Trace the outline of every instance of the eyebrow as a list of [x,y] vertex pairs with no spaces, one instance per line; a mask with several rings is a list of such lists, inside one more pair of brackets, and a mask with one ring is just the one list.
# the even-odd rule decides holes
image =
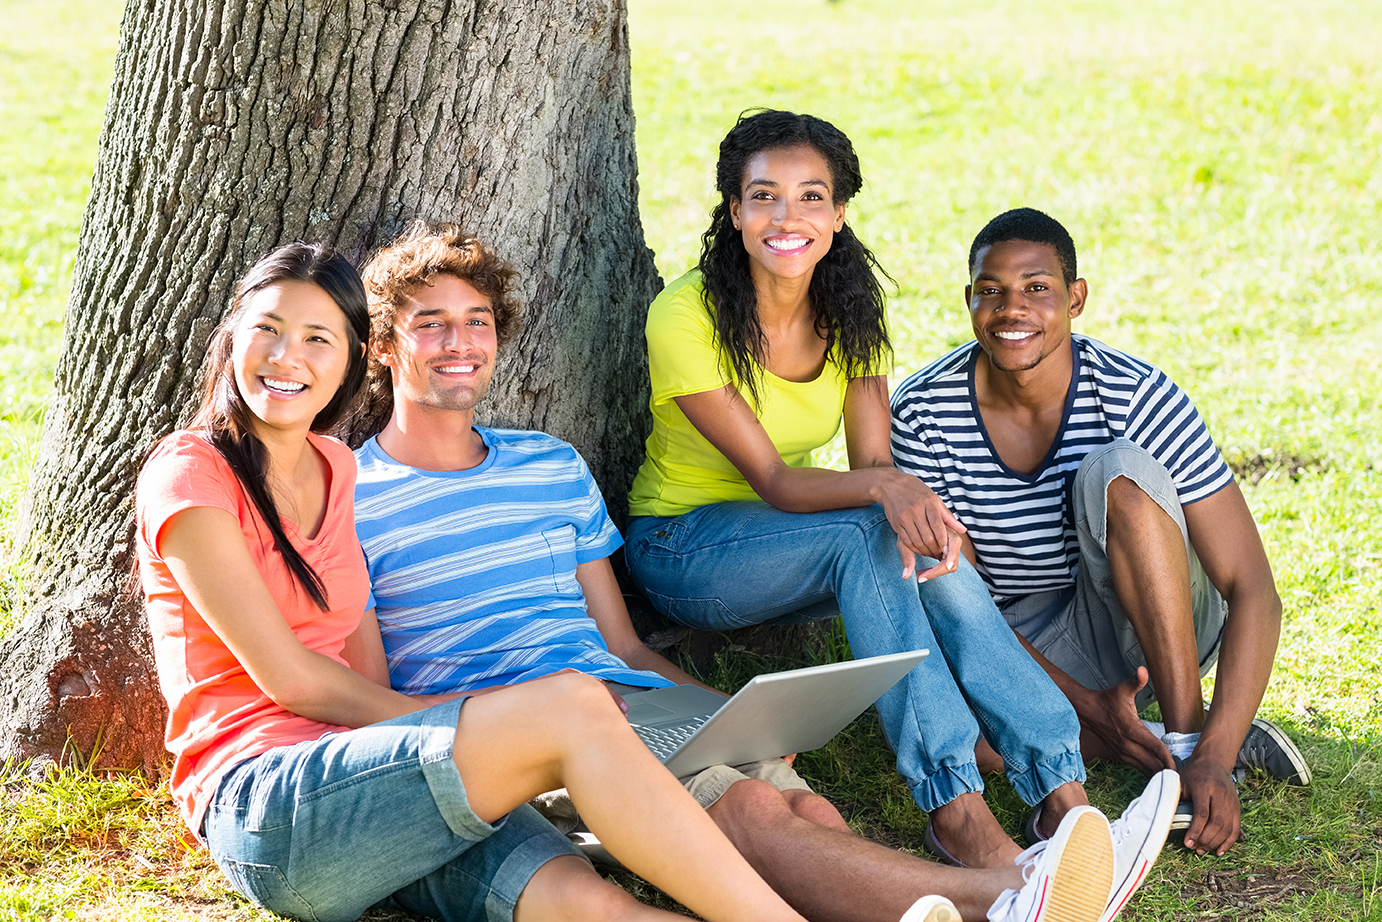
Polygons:
[[[1044,269],[1035,269],[1021,274],[1018,278],[1024,280],[1039,277],[1047,277],[1056,278],[1060,274]],[[981,271],[975,277],[976,282],[981,280],[994,281],[999,281],[998,276],[987,272]]]
[[[328,332],[334,332],[333,328],[327,324],[317,323],[309,323],[305,325],[310,329],[327,331]],[[262,317],[273,320],[279,323],[286,323],[285,319],[282,316],[270,311],[261,315]]]
[[[422,308],[409,312],[408,317],[413,318],[443,316],[451,313],[451,309],[439,307]],[[468,314],[477,312],[481,312],[493,315],[495,310],[491,304],[473,304],[461,308],[460,312]]]
[[[767,179],[759,178],[750,180],[746,185],[746,190],[755,186],[761,186],[771,188],[777,188],[779,184]],[[800,186],[819,186],[828,189],[829,187],[827,182],[821,179],[810,179],[797,184]]]

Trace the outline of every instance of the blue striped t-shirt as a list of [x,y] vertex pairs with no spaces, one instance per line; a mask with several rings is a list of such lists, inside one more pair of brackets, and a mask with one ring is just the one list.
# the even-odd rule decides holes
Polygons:
[[463,471],[424,471],[396,462],[371,439],[357,450],[356,528],[367,561],[374,605],[382,634],[393,688],[412,694],[428,694],[525,681],[567,668],[630,685],[660,687],[673,684],[655,673],[631,669],[611,653],[588,612],[576,572],[577,565],[609,556],[622,542],[585,463],[572,446],[541,432],[476,428],[489,450],[480,466]]
[[1231,483],[1232,475],[1188,396],[1157,368],[1087,337],[1072,334],[1073,374],[1062,421],[1050,452],[1031,475],[1014,471],[1000,461],[978,411],[974,380],[979,346],[971,341],[905,379],[892,396],[892,451],[897,468],[917,475],[947,504],[968,530],[978,558],[978,569],[997,602],[1073,585],[1078,568],[1079,546],[1069,506],[1070,487],[1081,461],[1093,448],[1124,437],[1146,449],[1170,472],[1182,506],[1206,498]]

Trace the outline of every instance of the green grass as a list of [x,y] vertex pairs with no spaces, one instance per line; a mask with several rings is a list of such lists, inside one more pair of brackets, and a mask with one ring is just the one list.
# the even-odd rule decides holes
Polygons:
[[11,548],[14,517],[37,446],[42,411],[60,349],[63,306],[70,286],[79,228],[95,160],[96,144],[110,81],[122,4],[115,2],[4,0],[0,5],[0,125],[0,232],[0,362],[0,634],[8,626],[16,567]]
[[[1382,677],[1382,377],[1375,354],[1382,337],[1382,114],[1382,6],[1353,2],[1055,2],[953,4],[807,0],[772,19],[762,5],[630,0],[643,225],[666,280],[693,265],[709,208],[716,145],[740,110],[761,104],[814,112],[838,123],[857,143],[868,184],[850,208],[851,222],[899,283],[890,308],[899,375],[969,337],[961,299],[968,242],[987,219],[1010,206],[1033,205],[1060,217],[1074,234],[1092,297],[1079,329],[1160,364],[1190,392],[1243,483],[1272,558],[1286,612],[1280,655],[1262,712],[1290,727],[1315,767],[1316,783],[1300,790],[1252,777],[1243,786],[1247,838],[1222,860],[1168,850],[1128,918],[1361,919],[1382,917]],[[11,572],[11,531],[59,344],[62,313],[114,50],[118,2],[0,2],[0,301],[0,573]],[[0,918],[269,918],[226,894],[202,852],[183,847],[167,795],[133,780],[61,775],[36,784],[6,773],[0,863]],[[889,767],[872,721],[865,717],[824,751],[802,757],[804,772],[848,812],[859,830],[906,849],[918,846],[923,822]],[[1131,770],[1094,766],[1089,790],[1097,805],[1116,810],[1138,787]],[[989,796],[999,817],[1015,831],[1024,812],[1004,780],[995,779]],[[731,653],[711,677],[731,686],[767,663]]]

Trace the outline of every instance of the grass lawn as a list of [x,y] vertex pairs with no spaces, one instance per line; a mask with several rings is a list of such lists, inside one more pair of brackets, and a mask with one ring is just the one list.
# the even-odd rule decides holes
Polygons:
[[[1286,611],[1278,663],[1261,712],[1289,728],[1314,766],[1315,784],[1295,790],[1256,776],[1243,784],[1245,839],[1224,859],[1200,858],[1169,847],[1126,919],[1362,919],[1382,917],[1382,614],[1382,416],[1378,345],[1382,343],[1382,6],[1341,0],[1120,3],[997,0],[967,4],[805,0],[772,22],[762,6],[720,1],[629,0],[643,224],[665,280],[693,264],[709,206],[716,145],[740,110],[760,104],[809,111],[836,121],[856,142],[868,181],[850,219],[898,283],[891,307],[899,375],[969,337],[961,298],[969,240],[992,215],[1025,204],[1058,216],[1074,234],[1092,297],[1077,329],[1156,362],[1190,392],[1240,479],[1268,546]],[[0,0],[0,302],[0,631],[7,617],[13,526],[60,343],[61,320],[116,42],[121,5],[110,0]],[[70,770],[37,782],[12,767],[0,772],[0,919],[271,919],[228,892],[202,851],[188,847],[165,790],[136,778],[96,780]],[[866,717],[824,751],[802,757],[806,775],[845,808],[860,831],[905,849],[919,848],[924,823],[889,767],[875,727]],[[1115,813],[1140,785],[1131,769],[1094,765],[1089,790],[1097,805]],[[1017,831],[1024,811],[1005,781],[993,778],[989,796],[1000,819]],[[766,664],[731,654],[712,677],[730,686]]]

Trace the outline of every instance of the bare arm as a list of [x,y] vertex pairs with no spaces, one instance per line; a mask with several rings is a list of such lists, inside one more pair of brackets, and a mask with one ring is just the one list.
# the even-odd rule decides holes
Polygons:
[[588,613],[594,621],[611,652],[633,668],[652,671],[677,684],[693,684],[720,694],[724,694],[696,680],[664,657],[648,648],[638,637],[633,627],[621,592],[608,558],[577,564],[576,577],[586,598]]
[[1267,687],[1279,639],[1282,608],[1261,539],[1238,485],[1233,483],[1213,496],[1183,507],[1190,539],[1208,577],[1228,604],[1213,696],[1204,727],[1194,753],[1182,769],[1183,786],[1196,807],[1196,815],[1186,834],[1186,846],[1223,855],[1237,837],[1239,826],[1239,802],[1229,774]]
[[372,608],[365,611],[355,631],[347,637],[341,655],[355,672],[386,688],[391,687],[387,661],[377,620],[375,610]]
[[175,514],[163,528],[158,547],[179,587],[268,698],[294,714],[329,723],[357,727],[422,709],[426,703],[387,689],[329,657],[309,650],[293,634],[253,561],[235,518],[228,512],[211,507],[195,507]]
[[1259,533],[1237,483],[1233,483],[1212,496],[1184,508],[1190,539],[1207,575],[1228,604],[1213,698],[1195,756],[1208,758],[1230,771],[1268,685],[1280,634],[1282,607]]
[[729,387],[675,398],[676,403],[695,428],[738,469],[755,492],[771,505],[788,512],[810,512],[881,504],[897,536],[906,577],[915,573],[915,555],[922,554],[939,559],[939,565],[919,575],[924,578],[955,571],[960,547],[951,534],[964,532],[963,526],[925,484],[893,467],[888,439],[889,423],[885,377],[876,376],[851,380],[845,397],[845,425],[851,470],[844,472],[815,468],[793,468],[786,464],[752,410],[735,388]]

